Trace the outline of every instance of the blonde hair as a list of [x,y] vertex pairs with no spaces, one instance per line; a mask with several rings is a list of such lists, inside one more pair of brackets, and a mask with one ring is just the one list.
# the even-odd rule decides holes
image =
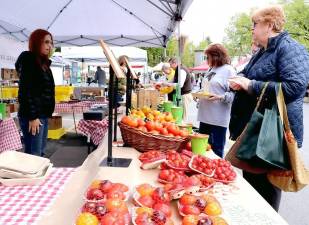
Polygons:
[[162,71],[168,69],[170,69],[171,68],[169,63],[163,63],[162,67]]
[[273,24],[273,31],[276,32],[280,32],[283,30],[285,22],[286,22],[285,17],[285,15],[282,7],[278,5],[272,5],[274,6],[270,6],[259,9],[254,12],[251,19],[252,19],[253,22],[258,23],[258,22],[267,23]]

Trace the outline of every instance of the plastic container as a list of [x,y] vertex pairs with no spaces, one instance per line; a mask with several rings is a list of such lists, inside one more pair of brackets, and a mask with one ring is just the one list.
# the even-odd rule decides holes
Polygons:
[[48,138],[53,139],[59,140],[57,139],[59,139],[66,133],[64,128],[61,128],[53,130],[48,130]]
[[205,155],[208,144],[208,141],[209,135],[201,134],[195,134],[190,136],[191,138],[191,145],[192,151],[194,154]]
[[177,107],[175,106],[171,108],[171,112],[173,116],[173,117],[175,120],[176,124],[180,124],[182,123],[183,115],[183,108],[181,107]]
[[192,134],[193,130],[193,124],[189,123],[191,124],[183,124],[177,125],[182,129],[188,129],[186,130],[190,133],[188,134]]
[[45,181],[48,176],[51,172],[53,165],[54,164],[49,164],[49,165],[44,171],[42,175],[43,176],[31,178],[20,178],[8,179],[4,179],[0,178],[0,183],[5,186],[10,186],[33,185],[39,185]]
[[171,112],[171,108],[173,107],[173,103],[170,101],[165,101],[164,103],[163,101],[163,106],[164,112]]
[[18,173],[32,175],[36,174],[40,171],[44,170],[44,167],[45,169],[48,164],[49,166],[50,161],[49,159],[24,153],[15,151],[6,151],[0,154],[0,168],[3,169],[13,171]]
[[0,103],[0,119],[4,120],[2,119],[6,118],[6,104],[4,103]]

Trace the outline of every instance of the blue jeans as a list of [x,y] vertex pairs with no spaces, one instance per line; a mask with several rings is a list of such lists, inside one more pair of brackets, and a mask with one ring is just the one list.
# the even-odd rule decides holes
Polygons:
[[29,119],[19,117],[19,121],[20,125],[23,135],[23,139],[25,147],[25,153],[31,154],[33,155],[42,156],[45,154],[45,150],[47,138],[48,130],[48,118],[40,118],[40,120],[42,124],[40,127],[39,131],[36,135],[32,135],[29,131]]
[[227,128],[219,126],[208,124],[200,122],[199,132],[203,134],[208,134],[209,136],[208,143],[212,146],[212,150],[213,150],[215,154],[222,158],[223,156],[224,148],[226,140],[226,134]]

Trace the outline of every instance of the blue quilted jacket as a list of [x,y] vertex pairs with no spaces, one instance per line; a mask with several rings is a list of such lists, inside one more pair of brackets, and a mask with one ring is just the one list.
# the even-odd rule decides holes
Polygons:
[[[249,91],[250,95],[247,92],[241,91],[236,94],[232,107],[230,127],[231,137],[235,139],[239,135],[250,118],[256,104],[256,101],[266,81],[270,81],[266,93],[269,97],[274,99],[275,85],[277,82],[281,82],[287,108],[289,120],[292,132],[297,140],[299,148],[302,146],[303,136],[303,99],[309,80],[309,55],[305,47],[300,44],[290,37],[287,32],[283,32],[276,37],[269,39],[268,45],[267,49],[262,49],[254,55],[242,72],[244,76],[252,80],[251,86]],[[241,107],[241,102],[246,104]]]

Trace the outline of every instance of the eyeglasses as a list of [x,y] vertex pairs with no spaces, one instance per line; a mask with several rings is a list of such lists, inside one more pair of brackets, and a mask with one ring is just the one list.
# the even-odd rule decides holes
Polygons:
[[252,29],[255,29],[257,25],[259,22],[253,22]]

